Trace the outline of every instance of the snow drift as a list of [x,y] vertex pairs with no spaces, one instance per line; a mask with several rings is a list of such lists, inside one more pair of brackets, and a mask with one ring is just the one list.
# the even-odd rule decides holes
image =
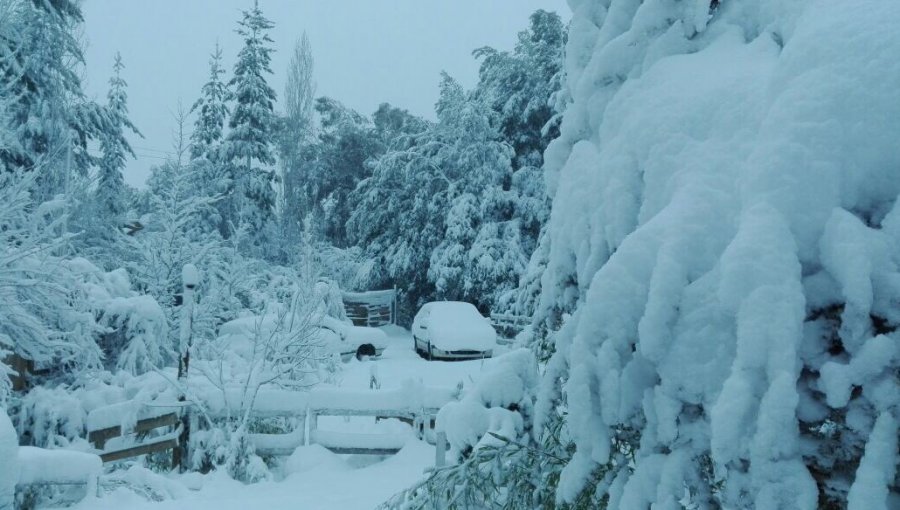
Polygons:
[[5,409],[0,408],[0,509],[4,510],[13,508],[15,492],[15,487],[18,480],[18,440],[17,435],[7,414]]
[[561,135],[546,152],[548,189],[554,200],[546,238],[550,246],[536,321],[561,322],[538,406],[538,428],[553,413],[566,408],[568,428],[577,448],[560,481],[559,499],[569,501],[591,484],[609,495],[609,508],[680,508],[681,504],[735,508],[804,508],[849,501],[850,508],[895,508],[898,502],[896,429],[900,408],[900,336],[895,331],[900,321],[900,150],[900,60],[900,3],[877,1],[707,1],[569,0],[573,13],[566,55],[567,100]]

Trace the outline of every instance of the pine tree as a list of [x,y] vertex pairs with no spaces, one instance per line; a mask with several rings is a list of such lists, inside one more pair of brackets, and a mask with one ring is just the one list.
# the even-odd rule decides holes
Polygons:
[[102,154],[98,170],[95,206],[101,220],[97,224],[102,230],[98,233],[103,238],[112,240],[112,235],[123,223],[126,206],[126,196],[124,178],[122,174],[127,155],[135,156],[124,134],[124,129],[128,128],[140,137],[140,133],[128,118],[126,84],[121,75],[124,65],[118,52],[115,57],[114,74],[110,81],[107,110],[111,122],[108,131],[101,137],[100,146]]
[[210,71],[209,79],[202,87],[201,96],[192,106],[191,113],[198,112],[191,138],[190,153],[192,159],[204,157],[211,161],[216,159],[218,145],[223,137],[224,126],[229,114],[229,110],[226,102],[229,94],[227,86],[222,80],[225,70],[221,67],[222,51],[217,43],[209,61]]
[[21,169],[38,171],[33,198],[38,203],[63,192],[71,174],[84,177],[97,159],[87,150],[90,142],[98,139],[108,125],[109,120],[103,107],[85,98],[79,76],[79,68],[83,63],[83,55],[74,33],[83,19],[78,3],[70,0],[27,1],[16,0],[4,3],[3,21],[0,25],[0,77],[10,100],[4,104],[4,120],[9,132],[0,151],[0,171],[11,171]]
[[224,157],[233,174],[234,188],[230,196],[231,208],[229,220],[236,224],[243,222],[249,224],[252,234],[251,243],[258,249],[264,244],[273,216],[276,196],[274,188],[275,174],[271,167],[275,162],[272,144],[276,126],[274,110],[275,92],[267,83],[265,75],[272,74],[270,66],[272,49],[269,45],[273,42],[266,32],[273,27],[272,22],[265,18],[256,0],[253,8],[244,12],[237,33],[244,37],[245,43],[239,54],[234,69],[234,75],[228,84],[231,89],[231,98],[236,102],[229,121],[229,131],[224,148]]

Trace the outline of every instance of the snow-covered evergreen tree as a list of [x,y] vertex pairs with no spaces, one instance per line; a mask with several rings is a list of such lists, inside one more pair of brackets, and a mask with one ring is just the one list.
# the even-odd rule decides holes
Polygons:
[[21,0],[6,0],[3,4],[3,22],[0,27],[0,72],[9,101],[4,104],[4,117],[8,131],[5,142],[0,150],[0,163],[5,171],[20,169],[39,172],[39,178],[35,183],[34,201],[48,201],[65,190],[73,175],[84,177],[97,159],[88,150],[89,143],[106,130],[109,120],[105,108],[84,98],[79,73],[84,58],[74,32],[82,21],[82,14],[77,2],[70,0],[39,1]]
[[222,51],[217,42],[209,62],[209,76],[208,80],[201,89],[201,95],[192,106],[190,111],[197,114],[191,139],[190,154],[192,159],[204,157],[211,162],[217,161],[217,154],[224,135],[224,127],[230,113],[226,102],[229,96],[229,91],[223,79],[225,71],[222,67]]
[[101,157],[98,165],[95,198],[93,206],[97,215],[94,219],[95,228],[90,234],[100,236],[107,244],[117,237],[124,222],[127,203],[123,171],[128,154],[134,157],[134,153],[125,137],[126,128],[136,134],[141,135],[128,118],[126,83],[120,74],[124,66],[120,54],[116,53],[113,76],[110,80],[107,110],[109,114],[110,122],[108,129],[100,138]]
[[525,167],[540,167],[543,161],[542,154],[548,143],[559,135],[552,98],[561,88],[563,53],[565,38],[565,28],[558,14],[539,9],[530,16],[529,29],[518,33],[518,42],[513,52],[500,51],[489,47],[478,48],[473,54],[482,60],[475,94],[498,113],[499,129],[505,139],[513,146],[516,155],[513,165],[516,170]]
[[439,147],[432,159],[436,164],[429,177],[439,182],[446,180],[445,197],[434,197],[438,202],[428,206],[447,210],[443,222],[447,233],[431,254],[428,276],[436,288],[436,298],[470,301],[489,311],[495,303],[497,295],[516,286],[527,257],[503,231],[503,209],[509,206],[503,186],[510,180],[512,152],[510,146],[502,141],[493,126],[490,111],[479,100],[470,98],[458,83],[445,75],[441,87],[441,96],[437,105],[438,123],[436,129]]
[[891,55],[900,53],[900,10],[872,0],[822,5],[816,2],[764,3],[745,1],[652,2],[575,0],[566,53],[566,93],[570,98],[558,138],[545,153],[548,189],[553,199],[545,256],[538,321],[551,324],[554,353],[544,374],[535,427],[545,434],[561,419],[576,448],[559,479],[560,504],[594,493],[607,508],[733,508],[737,509],[894,508],[900,500],[896,438],[900,400],[898,323],[898,204],[900,159],[896,150],[900,103],[895,98],[900,69]]
[[237,31],[244,39],[244,47],[240,50],[234,69],[234,75],[228,83],[234,104],[229,121],[229,129],[223,149],[224,163],[228,165],[232,175],[233,189],[226,199],[231,209],[226,220],[233,224],[244,223],[250,226],[252,234],[250,239],[253,249],[259,254],[267,254],[264,244],[269,237],[275,210],[275,173],[272,167],[275,162],[273,149],[276,120],[274,111],[275,91],[267,84],[266,75],[272,73],[270,66],[272,49],[268,32],[273,26],[272,22],[265,18],[256,0],[252,8],[244,12]]
[[[517,45],[512,52],[501,51],[488,47],[480,48],[473,53],[483,61],[479,70],[479,81],[474,91],[475,96],[488,104],[497,114],[497,127],[503,137],[514,149],[513,172],[507,200],[509,205],[502,214],[509,223],[506,228],[507,236],[515,239],[513,246],[519,246],[516,251],[529,255],[537,249],[538,239],[549,215],[549,202],[546,197],[542,170],[543,153],[550,141],[557,137],[560,116],[554,107],[561,88],[565,27],[556,13],[539,10],[531,15],[529,29],[519,33]],[[522,280],[520,293],[506,292],[496,306],[501,309],[511,309],[521,315],[532,315],[534,308],[535,287]]]
[[374,126],[372,120],[347,107],[338,101],[330,98],[321,97],[316,100],[315,109],[321,122],[318,134],[319,143],[311,156],[315,158],[316,163],[312,168],[309,191],[314,200],[310,213],[318,218],[325,239],[336,246],[344,247],[348,244],[346,224],[351,211],[355,205],[350,196],[360,181],[370,175],[371,170],[367,165],[368,161],[383,153],[384,146],[373,130]]

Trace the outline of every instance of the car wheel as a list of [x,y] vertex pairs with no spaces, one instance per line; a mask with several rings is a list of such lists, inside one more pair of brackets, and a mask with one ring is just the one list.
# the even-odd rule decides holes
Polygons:
[[376,353],[375,347],[371,344],[363,344],[358,347],[356,352],[356,356],[357,360],[362,360],[371,357],[375,357]]
[[427,353],[424,348],[420,348],[420,342],[418,338],[414,337],[413,336],[414,348],[415,353],[424,359],[427,359]]

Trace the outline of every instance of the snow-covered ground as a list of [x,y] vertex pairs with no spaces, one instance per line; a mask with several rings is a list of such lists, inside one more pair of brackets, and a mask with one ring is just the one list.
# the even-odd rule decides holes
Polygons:
[[[412,438],[398,454],[386,457],[355,455],[336,455],[318,445],[301,447],[291,457],[284,459],[274,471],[275,479],[249,485],[232,480],[222,471],[204,475],[193,473],[165,478],[139,469],[124,476],[132,485],[144,485],[151,497],[137,493],[123,484],[101,483],[103,495],[99,498],[88,498],[73,508],[81,510],[130,509],[182,509],[213,508],[217,510],[242,509],[257,507],[269,510],[304,508],[317,509],[370,509],[423,477],[426,469],[434,465],[435,449],[433,445]],[[374,370],[382,389],[398,388],[412,380],[430,387],[454,388],[460,383],[469,388],[477,380],[489,362],[480,360],[456,362],[426,361],[415,354],[410,333],[400,328],[388,327],[390,342],[381,359],[361,362],[356,360],[344,364],[339,383],[342,388],[357,390],[368,388]],[[374,418],[358,417],[349,420],[339,417],[322,417],[319,427],[324,430],[371,432]],[[399,423],[392,423],[393,427],[406,427]]]

